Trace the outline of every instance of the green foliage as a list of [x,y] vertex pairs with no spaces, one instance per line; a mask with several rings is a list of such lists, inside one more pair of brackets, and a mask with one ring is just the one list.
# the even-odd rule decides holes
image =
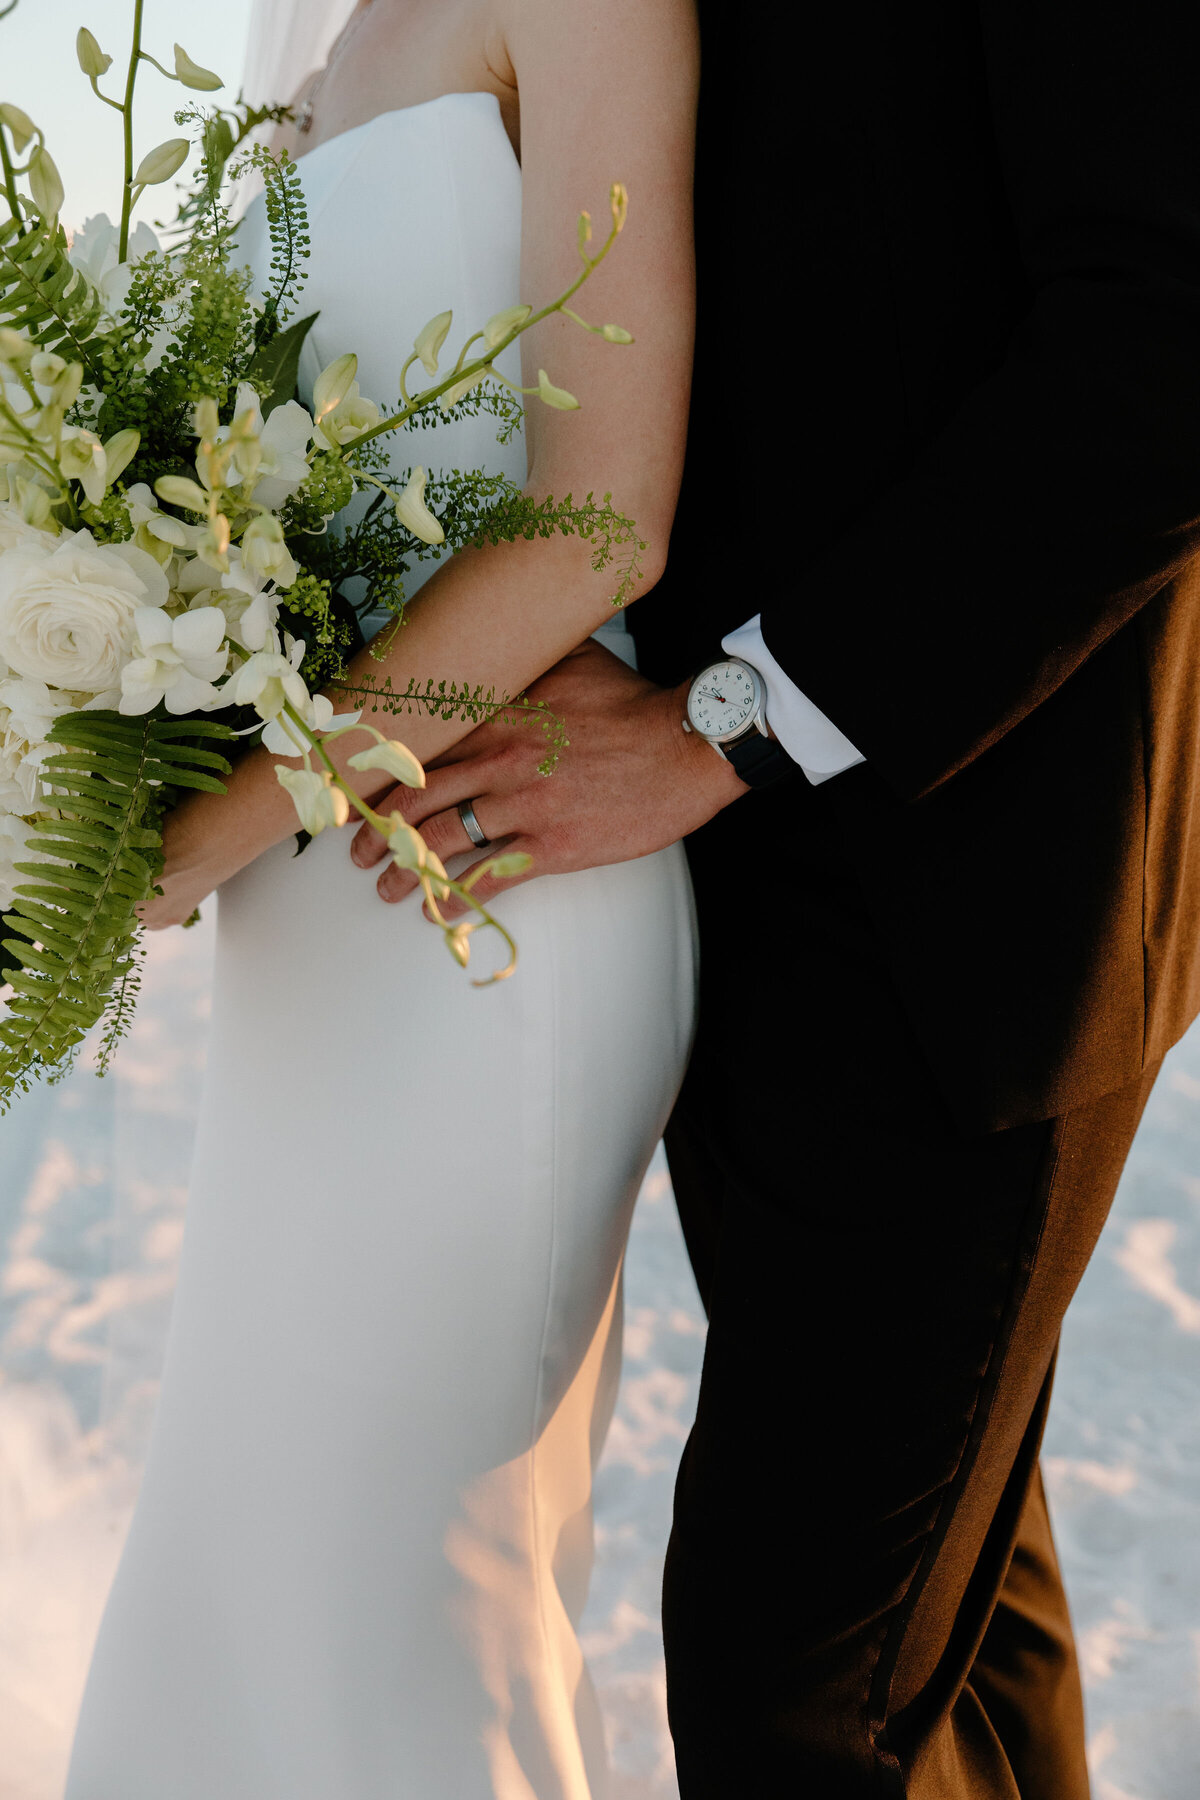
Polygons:
[[[292,549],[336,591],[356,580],[366,582],[365,598],[355,604],[361,613],[383,608],[398,612],[404,604],[403,576],[413,564],[473,545],[495,544],[526,538],[576,535],[593,545],[592,565],[598,572],[615,563],[618,579],[612,598],[615,607],[627,603],[641,577],[640,556],[645,547],[632,521],[614,510],[609,493],[598,503],[590,492],[580,504],[570,496],[535,500],[505,475],[453,470],[430,475],[425,497],[445,531],[445,546],[429,546],[410,534],[384,496],[377,493],[361,519],[339,532],[293,544]],[[284,520],[287,531],[295,530],[295,512]]]
[[339,453],[332,450],[321,450],[314,455],[309,473],[299,490],[285,502],[281,516],[285,534],[323,535],[328,519],[347,508],[354,494],[354,479]]
[[233,108],[207,108],[194,102],[176,112],[174,121],[182,127],[195,126],[201,152],[199,171],[191,191],[181,203],[174,225],[180,237],[176,242],[185,241],[198,229],[212,229],[216,208],[221,208],[225,223],[217,228],[230,232],[226,209],[221,207],[221,197],[229,163],[248,136],[266,123],[278,123],[289,116],[286,106],[253,107],[240,96]]
[[344,672],[347,658],[362,642],[362,635],[351,609],[332,595],[327,583],[303,571],[295,583],[280,594],[280,627],[305,643],[305,654],[300,666],[300,674],[313,692]]
[[79,511],[81,519],[98,543],[108,544],[128,541],[133,535],[134,529],[122,485],[110,492],[98,503],[94,504],[85,500],[80,503]]
[[54,722],[49,739],[61,748],[45,759],[44,776],[58,817],[40,819],[31,829],[30,846],[42,859],[15,864],[17,872],[33,878],[16,887],[14,905],[3,921],[17,936],[3,939],[13,993],[0,1024],[0,1104],[6,1105],[15,1091],[26,1091],[37,1074],[65,1064],[88,1032],[109,1013],[101,1051],[101,1069],[127,1022],[137,982],[136,945],[139,927],[133,908],[150,895],[162,860],[158,820],[168,798],[180,788],[224,792],[219,776],[230,771],[224,756],[202,747],[204,740],[229,738],[228,729],[216,722],[98,712],[68,713]]
[[0,315],[11,328],[26,332],[42,348],[84,365],[87,380],[98,381],[97,345],[91,340],[102,315],[102,300],[97,291],[69,261],[67,240],[60,226],[39,221],[25,224],[12,217],[0,222]]
[[246,370],[244,378],[254,387],[262,402],[261,409],[264,420],[279,405],[293,399],[297,385],[300,354],[305,340],[318,316],[314,314],[279,331],[261,343]]
[[404,689],[397,689],[386,674],[381,682],[348,682],[339,678],[330,682],[343,702],[355,702],[372,712],[409,714],[418,709],[448,720],[460,719],[474,726],[495,719],[510,724],[537,724],[550,747],[548,755],[538,767],[539,774],[552,775],[560,754],[570,744],[563,721],[543,702],[530,702],[526,696],[497,695],[496,689],[444,681],[410,681]]
[[264,199],[271,249],[271,259],[268,274],[269,283],[258,333],[258,344],[265,343],[290,316],[305,279],[304,266],[309,255],[310,243],[307,209],[297,165],[285,151],[275,155],[263,146],[255,146],[232,173],[239,175],[249,168],[257,169],[264,181]]

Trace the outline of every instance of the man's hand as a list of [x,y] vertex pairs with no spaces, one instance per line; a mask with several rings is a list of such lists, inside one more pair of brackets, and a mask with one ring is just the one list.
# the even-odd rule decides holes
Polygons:
[[[460,802],[471,801],[481,829],[495,845],[531,855],[528,872],[503,881],[484,876],[472,890],[484,904],[506,889],[541,874],[566,872],[627,860],[655,852],[694,830],[747,790],[729,763],[702,739],[681,729],[687,688],[659,689],[591,639],[544,675],[529,691],[564,721],[569,742],[552,777],[539,776],[537,766],[546,755],[545,739],[536,727],[493,721],[479,727],[427,770],[427,787],[418,790],[399,786],[373,803],[381,814],[399,810],[443,861],[473,848],[457,811]],[[387,854],[384,839],[364,824],[352,838],[351,855],[362,868],[373,867]],[[376,884],[383,900],[398,901],[417,888],[416,876],[390,862]],[[452,897],[439,906],[447,918],[467,910]]]

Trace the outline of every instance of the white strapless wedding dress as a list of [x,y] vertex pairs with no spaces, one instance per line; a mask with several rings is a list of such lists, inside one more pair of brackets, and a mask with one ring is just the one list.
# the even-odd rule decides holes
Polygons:
[[[521,952],[514,978],[476,991],[411,901],[388,908],[332,830],[294,858],[290,841],[266,854],[220,890],[213,1026],[183,1253],[158,1411],[141,1495],[98,1638],[74,1744],[67,1800],[599,1800],[606,1790],[603,1730],[576,1633],[592,1563],[590,1481],[613,1405],[621,1352],[620,1267],[633,1200],[680,1081],[692,1030],[695,937],[681,848],[623,865],[531,882],[501,902]],[[313,238],[305,311],[321,308],[305,373],[353,347],[364,394],[390,401],[415,330],[447,305],[463,335],[519,296],[520,174],[492,96],[458,93],[376,119],[318,147],[301,161]],[[522,445],[499,449],[485,417],[421,435],[422,461],[525,473]],[[264,268],[261,201],[247,217],[247,248]]]

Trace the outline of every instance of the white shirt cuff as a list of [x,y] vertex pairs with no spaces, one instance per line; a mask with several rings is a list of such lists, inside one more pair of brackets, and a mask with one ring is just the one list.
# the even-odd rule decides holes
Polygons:
[[722,647],[727,653],[741,658],[759,672],[766,690],[765,716],[776,738],[814,786],[866,759],[841,731],[812,703],[783,670],[765,644],[761,629],[761,615],[757,615],[723,638]]

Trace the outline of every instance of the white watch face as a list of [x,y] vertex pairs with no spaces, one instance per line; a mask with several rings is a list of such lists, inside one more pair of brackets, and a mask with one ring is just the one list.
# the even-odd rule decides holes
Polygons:
[[689,721],[697,732],[707,738],[724,740],[742,730],[754,715],[758,701],[757,685],[750,669],[739,661],[729,660],[714,665],[702,672],[690,690],[687,707]]

